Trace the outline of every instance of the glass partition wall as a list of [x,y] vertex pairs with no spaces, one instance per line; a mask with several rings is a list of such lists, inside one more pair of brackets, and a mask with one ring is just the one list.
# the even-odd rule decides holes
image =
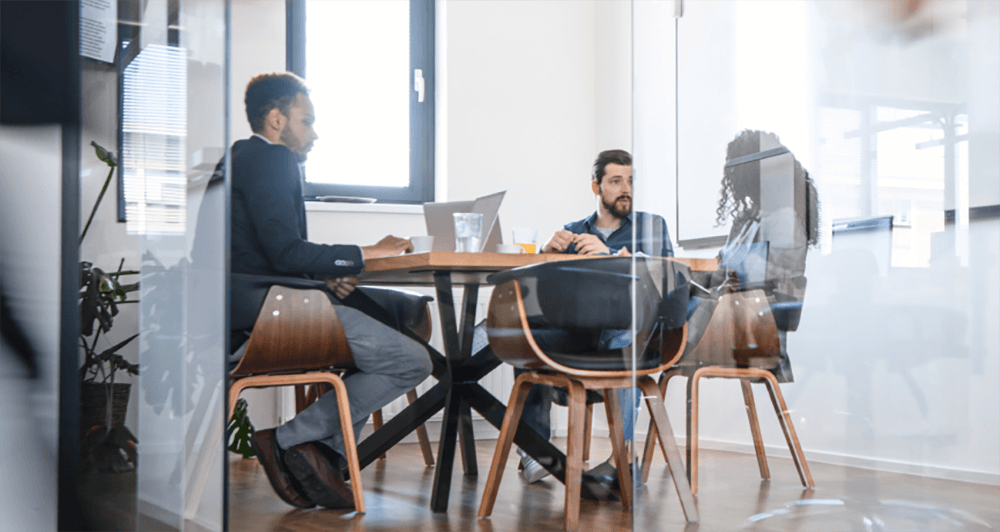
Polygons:
[[[703,273],[693,272],[686,349],[666,392],[666,403],[698,502],[702,528],[732,530],[989,530],[1000,525],[1000,515],[989,501],[1000,493],[1000,461],[995,444],[1000,436],[998,245],[1000,241],[1000,133],[1000,9],[996,2],[958,1],[884,2],[716,1],[633,2],[633,137],[636,209],[665,216],[679,257],[717,258]],[[683,529],[684,519],[658,450],[635,504],[633,530]],[[797,439],[804,453],[794,460],[788,446]],[[773,377],[781,398],[764,386]],[[635,430],[646,431],[645,412]]]
[[116,2],[81,2],[82,127],[81,186],[83,223],[90,226],[81,246],[81,258],[91,264],[84,274],[84,283],[91,279],[104,307],[94,307],[100,327],[89,329],[84,309],[82,418],[81,499],[89,530],[221,530],[225,527],[224,488],[225,479],[224,430],[225,395],[227,211],[226,176],[213,173],[227,145],[227,2],[223,0],[124,0]]

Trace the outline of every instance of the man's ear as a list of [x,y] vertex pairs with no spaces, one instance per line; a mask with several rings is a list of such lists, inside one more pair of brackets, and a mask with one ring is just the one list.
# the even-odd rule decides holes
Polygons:
[[591,181],[592,189],[593,193],[596,195],[600,195],[600,186],[595,179]]
[[287,121],[287,119],[278,108],[273,108],[266,114],[265,121],[266,125],[275,130],[280,132]]

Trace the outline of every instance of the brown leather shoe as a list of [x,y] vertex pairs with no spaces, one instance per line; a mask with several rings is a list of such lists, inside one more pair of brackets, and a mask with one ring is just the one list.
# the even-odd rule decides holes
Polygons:
[[339,466],[339,460],[333,451],[320,444],[306,443],[292,447],[286,452],[284,458],[287,468],[301,485],[306,496],[317,504],[326,508],[339,509],[354,508],[353,493],[350,485],[345,482]]
[[316,505],[300,492],[300,487],[287,470],[281,458],[281,452],[278,446],[274,429],[255,431],[251,438],[251,445],[273,488],[282,500],[291,505],[298,508],[311,508]]

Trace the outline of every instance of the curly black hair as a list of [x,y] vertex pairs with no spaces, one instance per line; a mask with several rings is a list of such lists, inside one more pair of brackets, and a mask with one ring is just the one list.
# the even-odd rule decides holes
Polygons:
[[[733,228],[742,227],[749,221],[758,217],[760,213],[760,164],[758,160],[750,163],[726,167],[721,182],[721,195],[716,212],[716,226],[721,226],[727,216],[733,218]],[[806,221],[806,232],[808,245],[815,246],[818,242],[818,224],[819,202],[814,182],[793,154],[795,179],[804,179],[806,192],[805,213],[801,213]],[[744,130],[732,141],[727,145],[727,161],[739,157],[760,152],[761,136],[768,135],[777,140],[777,135],[757,130]]]

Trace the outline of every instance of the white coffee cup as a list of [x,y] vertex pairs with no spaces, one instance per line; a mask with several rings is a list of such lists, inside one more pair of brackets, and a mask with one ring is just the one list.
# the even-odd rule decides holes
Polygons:
[[522,254],[526,252],[523,247],[517,244],[496,244],[496,251],[499,253],[518,254]]
[[409,238],[413,247],[413,253],[423,253],[432,251],[434,236],[413,236]]

